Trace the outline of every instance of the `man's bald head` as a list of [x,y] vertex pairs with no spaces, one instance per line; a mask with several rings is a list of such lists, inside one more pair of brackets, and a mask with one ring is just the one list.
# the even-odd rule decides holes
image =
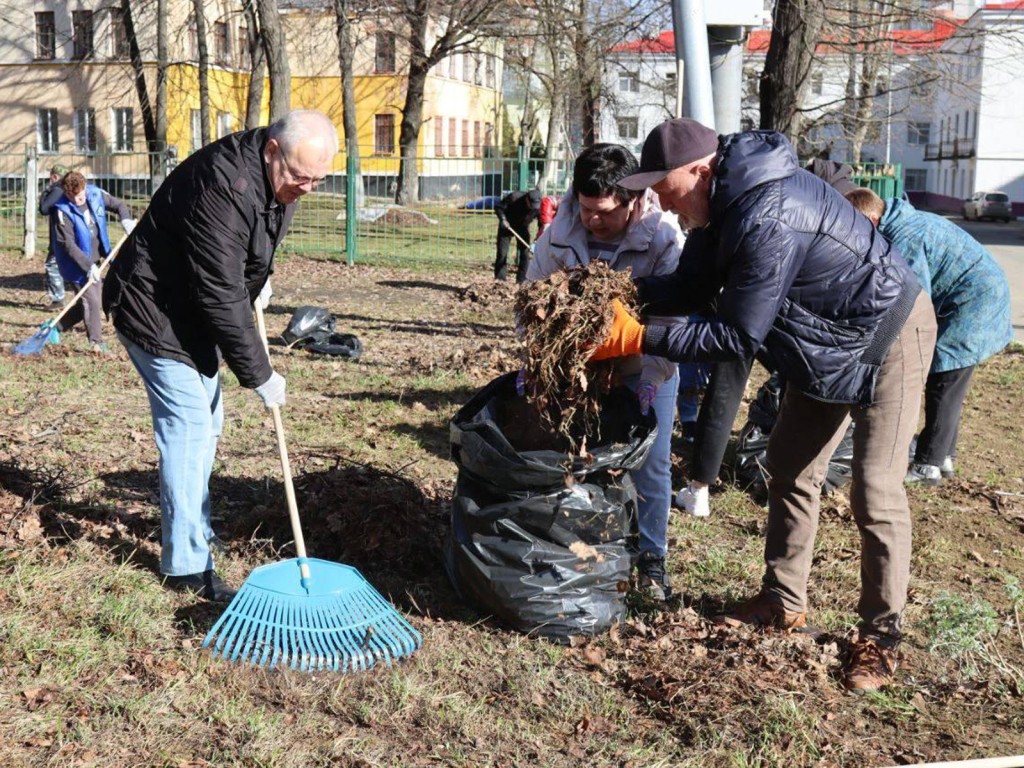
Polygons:
[[264,156],[275,198],[283,204],[293,203],[316,187],[329,171],[339,145],[337,131],[330,118],[316,110],[295,110],[287,114],[269,127]]

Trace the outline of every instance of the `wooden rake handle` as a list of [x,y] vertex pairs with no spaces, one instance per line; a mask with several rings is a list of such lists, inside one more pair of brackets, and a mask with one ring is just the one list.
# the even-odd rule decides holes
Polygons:
[[[289,514],[297,555],[301,562],[300,567],[303,580],[308,580],[310,576],[308,566],[305,562],[307,555],[298,512],[285,436],[284,426],[279,406],[273,404],[271,411],[273,416]],[[269,359],[269,347],[262,306],[258,299],[254,304],[257,325],[260,336]]]
[[[55,327],[68,311],[69,312],[82,297],[92,284],[93,280],[87,280],[85,284],[73,298],[49,323],[50,327]],[[127,239],[126,234],[111,250],[103,261],[100,263],[99,268],[101,273],[114,258]]]

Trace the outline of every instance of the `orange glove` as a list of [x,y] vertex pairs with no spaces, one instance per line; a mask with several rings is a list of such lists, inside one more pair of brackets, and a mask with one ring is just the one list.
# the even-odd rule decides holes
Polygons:
[[617,299],[613,301],[614,319],[613,324],[608,336],[596,349],[590,361],[599,361],[605,359],[641,354],[644,331],[644,327],[634,318],[620,301]]

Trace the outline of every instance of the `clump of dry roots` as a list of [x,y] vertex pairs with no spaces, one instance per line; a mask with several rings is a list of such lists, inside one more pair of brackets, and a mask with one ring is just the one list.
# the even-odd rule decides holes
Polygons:
[[636,304],[636,291],[628,272],[616,272],[599,260],[585,267],[557,272],[546,279],[521,286],[516,296],[515,311],[525,344],[527,397],[539,412],[543,423],[567,440],[572,452],[585,455],[587,436],[600,437],[600,396],[611,387],[612,361],[588,363],[594,349],[609,334],[613,321],[612,301],[617,298],[630,309]]

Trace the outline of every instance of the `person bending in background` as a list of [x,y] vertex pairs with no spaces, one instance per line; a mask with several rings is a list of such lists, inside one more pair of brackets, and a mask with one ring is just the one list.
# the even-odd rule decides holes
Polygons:
[[[599,259],[616,271],[630,270],[635,278],[674,273],[682,249],[683,235],[674,218],[663,213],[651,193],[625,190],[617,182],[637,170],[636,158],[623,146],[605,143],[586,148],[576,160],[572,187],[561,203],[552,223],[536,241],[534,257],[525,275],[528,281],[539,280],[561,270],[585,266]],[[638,355],[619,361],[617,372],[626,384],[636,392],[645,413],[653,406],[658,424],[657,437],[644,464],[632,473],[638,494],[638,520],[641,552],[637,563],[639,588],[651,599],[663,602],[672,596],[671,582],[666,569],[668,515],[672,496],[670,452],[676,394],[679,380],[676,365],[660,357]]]
[[65,332],[84,320],[88,338],[92,351],[102,354],[109,352],[102,336],[102,296],[100,263],[110,252],[112,247],[108,231],[107,210],[113,211],[119,216],[125,233],[130,233],[135,225],[129,208],[125,203],[93,185],[89,185],[81,173],[73,171],[65,175],[61,183],[63,195],[54,205],[50,214],[52,231],[55,236],[54,248],[55,256],[62,278],[80,288],[89,283],[81,301],[67,311],[58,325],[59,332]]
[[1009,288],[1004,272],[989,252],[963,229],[941,216],[916,210],[909,202],[896,198],[884,200],[869,189],[859,188],[846,193],[847,199],[873,223],[881,234],[901,251],[931,299],[938,322],[937,340],[924,391],[925,424],[917,440],[914,456],[905,480],[907,484],[937,485],[944,477],[953,477],[956,445],[964,398],[977,365],[1005,348],[1013,337]]
[[506,194],[495,206],[494,211],[499,220],[497,236],[497,248],[494,269],[494,279],[503,281],[507,279],[508,264],[507,264],[510,241],[515,237],[517,249],[517,284],[525,281],[530,258],[530,239],[529,224],[538,218],[541,204],[541,192],[535,188],[528,191],[517,191]]

